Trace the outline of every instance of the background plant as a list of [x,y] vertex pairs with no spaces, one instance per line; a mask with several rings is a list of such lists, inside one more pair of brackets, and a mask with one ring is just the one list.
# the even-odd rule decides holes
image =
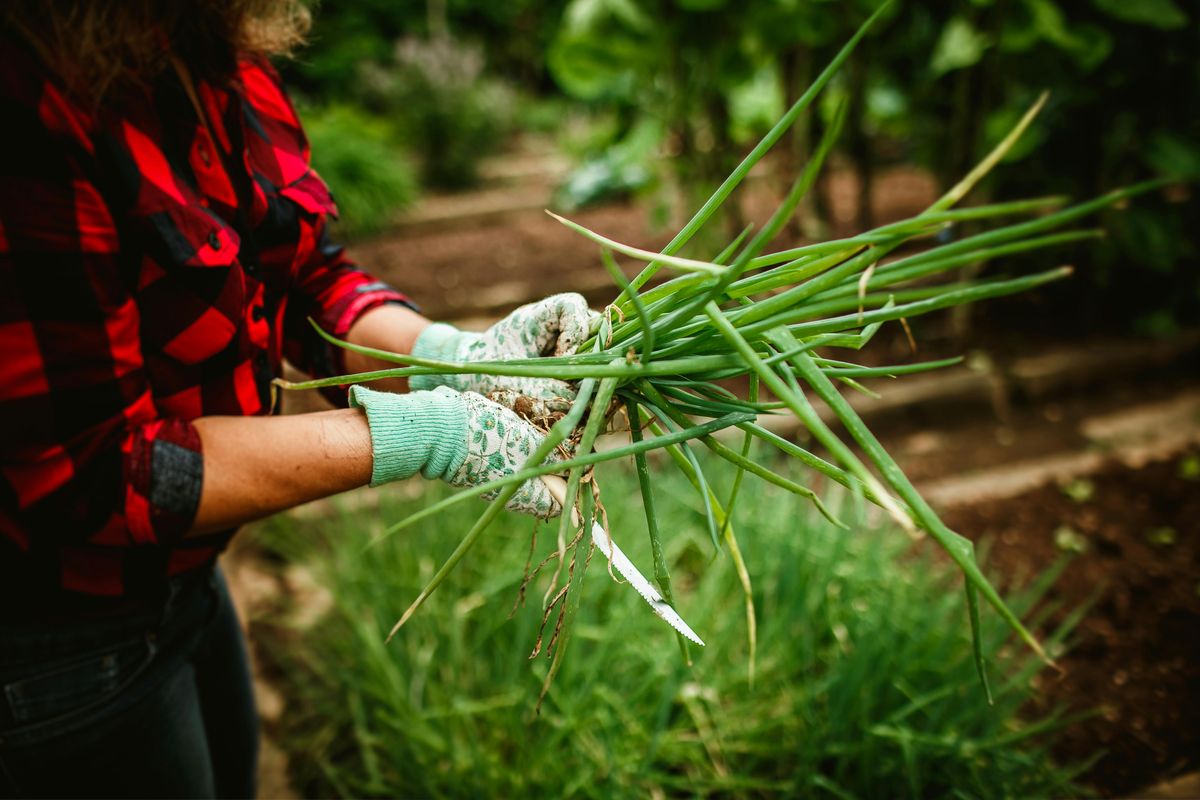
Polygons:
[[302,108],[301,113],[311,146],[314,167],[331,188],[339,209],[338,229],[345,235],[351,237],[374,233],[385,229],[397,211],[409,206],[418,195],[418,180],[411,163],[398,149],[389,127],[352,106],[337,105],[320,108]]
[[387,129],[391,147],[405,152],[418,169],[423,186],[440,189],[460,189],[477,183],[479,161],[500,149],[510,131],[515,92],[506,80],[498,76],[488,58],[500,58],[498,48],[484,48],[479,26],[484,17],[491,17],[498,26],[505,18],[516,28],[524,17],[494,13],[474,19],[475,38],[456,37],[451,24],[456,17],[444,4],[432,2],[424,6],[367,1],[362,3],[325,4],[318,6],[315,39],[299,60],[287,66],[286,75],[298,92],[317,105],[354,106],[358,114]]
[[[998,172],[990,190],[995,197],[1010,197],[1032,189],[1089,193],[1155,174],[1193,181],[1200,175],[1200,97],[1184,88],[1198,84],[1200,67],[1195,56],[1200,40],[1195,8],[1169,0],[1129,3],[1101,0],[1076,4],[1037,0],[989,0],[955,7],[920,4],[897,22],[907,26],[904,34],[933,44],[924,82],[900,69],[892,74],[916,87],[909,112],[916,140],[924,143],[927,162],[944,175],[952,175],[996,130],[1005,128],[1041,86],[1051,89],[1053,99],[1026,144],[1011,155],[1012,168]],[[1087,274],[1068,299],[1060,292],[1050,291],[1049,300],[1075,309],[1066,326],[1105,327],[1115,319],[1143,333],[1163,333],[1200,311],[1200,277],[1195,268],[1197,253],[1191,232],[1200,221],[1200,204],[1182,187],[1172,194],[1149,199],[1128,213],[1106,218],[1109,241],[1086,249]]]
[[[1186,88],[1200,83],[1200,32],[1194,10],[1172,0],[1137,3],[1042,0],[974,0],[965,3],[899,3],[862,43],[830,90],[831,104],[846,98],[850,108],[840,154],[858,175],[857,228],[870,227],[874,177],[881,167],[900,162],[924,164],[947,189],[1045,89],[1051,94],[1045,115],[1008,158],[1013,168],[1000,171],[980,189],[973,203],[1043,192],[1093,194],[1157,174],[1193,181],[1200,173],[1200,98]],[[669,2],[662,0],[572,0],[550,53],[551,71],[567,92],[591,103],[616,107],[627,120],[617,139],[650,117],[662,132],[659,149],[682,185],[711,185],[729,170],[731,156],[758,136],[785,105],[796,99],[823,65],[882,0],[846,2],[800,0],[745,4],[716,0]],[[1200,312],[1200,276],[1192,231],[1200,222],[1200,204],[1183,188],[1141,204],[1135,213],[1106,219],[1111,241],[1086,250],[1087,275],[1070,289],[1047,290],[1052,303],[1072,311],[1044,320],[1054,334],[1117,325],[1134,331],[1164,333]],[[793,172],[809,156],[829,118],[828,112],[800,120],[778,160],[783,173]],[[801,214],[807,234],[820,236],[828,221],[826,195],[818,186]],[[735,206],[729,229],[741,228]]]
[[310,43],[296,61],[286,65],[291,83],[307,95],[323,99],[346,99],[357,92],[362,62],[386,63],[391,60],[396,41],[407,37],[434,38],[448,34],[474,43],[484,50],[490,74],[534,92],[552,87],[545,66],[545,55],[560,19],[565,0],[511,0],[502,4],[483,0],[432,0],[398,3],[387,0],[356,0],[352,2],[313,2],[315,23]]
[[[664,2],[660,0],[573,0],[566,8],[561,26],[549,50],[549,64],[556,81],[573,97],[614,108],[620,121],[611,145],[618,154],[631,148],[650,154],[645,145],[647,128],[658,132],[661,153],[667,156],[668,176],[678,195],[674,202],[676,219],[684,209],[696,206],[738,162],[738,144],[762,133],[782,113],[784,99],[771,79],[778,31],[787,31],[791,42],[802,41],[812,29],[808,18],[819,12],[811,4],[696,2]],[[726,206],[727,233],[742,227],[735,206]]]
[[462,188],[476,183],[479,161],[500,149],[508,128],[507,110],[512,103],[505,85],[485,77],[483,51],[446,35],[428,39],[409,37],[398,40],[391,61],[363,65],[364,94],[368,102],[388,119],[419,162],[424,185],[439,188]]

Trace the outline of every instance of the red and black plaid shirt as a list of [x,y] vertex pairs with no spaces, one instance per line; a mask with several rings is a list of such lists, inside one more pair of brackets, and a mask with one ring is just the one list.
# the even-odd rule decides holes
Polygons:
[[339,337],[369,308],[407,298],[358,270],[326,236],[327,218],[336,211],[328,189],[309,164],[309,149],[299,121],[273,69],[262,61],[244,61],[229,84],[198,82],[194,88],[217,141],[213,141],[179,80],[170,70],[148,88],[123,90],[94,114],[70,100],[58,81],[25,48],[0,36],[0,379],[0,582],[46,591],[116,596],[152,591],[165,578],[213,561],[232,533],[182,538],[193,522],[202,483],[203,459],[193,420],[205,415],[264,415],[272,412],[270,384],[284,358],[315,375],[339,374],[338,355],[312,334],[307,317]]

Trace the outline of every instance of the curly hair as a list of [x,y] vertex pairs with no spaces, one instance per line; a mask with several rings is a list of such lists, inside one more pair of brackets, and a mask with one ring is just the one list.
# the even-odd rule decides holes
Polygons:
[[303,42],[312,18],[304,0],[2,0],[0,14],[7,28],[26,41],[75,94],[97,107],[114,86],[148,81],[163,68],[172,53],[180,57],[196,75],[215,80],[231,74],[239,54],[266,55],[287,54]]

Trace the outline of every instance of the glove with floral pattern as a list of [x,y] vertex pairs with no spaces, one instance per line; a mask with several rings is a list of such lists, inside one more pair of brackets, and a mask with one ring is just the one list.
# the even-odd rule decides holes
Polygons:
[[[358,385],[350,388],[350,404],[366,411],[372,443],[373,465],[371,487],[420,474],[427,478],[439,478],[457,487],[478,486],[519,471],[545,436],[513,411],[473,392],[459,392],[447,387],[401,394],[376,391]],[[525,481],[505,505],[508,509],[547,519],[558,515],[562,509],[541,480]],[[496,492],[483,494],[484,499],[494,499]],[[561,460],[555,453],[547,461]]]
[[[591,322],[598,314],[590,311],[584,298],[577,293],[551,295],[540,301],[522,306],[481,334],[461,331],[448,324],[436,323],[427,327],[415,341],[412,356],[436,360],[462,362],[536,358],[549,355],[560,356],[573,354],[589,335]],[[545,378],[461,374],[414,376],[409,380],[413,390],[428,390],[440,385],[485,395],[501,390],[500,398],[521,395],[538,400],[573,399],[577,390],[565,381]]]

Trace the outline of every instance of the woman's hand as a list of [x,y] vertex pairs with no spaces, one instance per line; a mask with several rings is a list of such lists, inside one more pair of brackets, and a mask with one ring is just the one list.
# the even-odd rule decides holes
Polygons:
[[[459,393],[467,411],[467,454],[461,466],[447,481],[453,486],[468,487],[480,485],[510,475],[524,467],[531,454],[544,440],[544,435],[513,411],[476,393]],[[506,504],[507,510],[527,513],[544,520],[557,516],[562,508],[539,478],[523,483]],[[488,501],[495,498],[497,490],[481,496]],[[554,452],[547,461],[557,461],[561,458]],[[453,391],[443,387],[440,391]]]
[[[574,354],[582,342],[588,338],[592,321],[598,315],[590,310],[581,294],[556,294],[537,302],[522,306],[481,334],[464,332],[443,323],[431,325],[420,334],[413,348],[413,356],[445,361],[464,362],[526,359]],[[497,397],[523,396],[537,400],[573,399],[576,391],[569,383],[558,379],[461,374],[454,375],[414,376],[409,380],[413,389],[432,389],[439,385],[482,395],[497,393]]]
[[[456,391],[447,387],[402,394],[374,391],[358,385],[350,389],[351,404],[366,410],[373,451],[372,487],[420,473],[427,478],[439,478],[454,486],[476,487],[519,471],[544,438],[542,433],[511,410],[475,393]],[[539,479],[525,481],[507,503],[506,508],[546,519],[558,515],[562,508]],[[483,495],[484,499],[494,498],[495,491]],[[554,454],[547,461],[559,460]]]

